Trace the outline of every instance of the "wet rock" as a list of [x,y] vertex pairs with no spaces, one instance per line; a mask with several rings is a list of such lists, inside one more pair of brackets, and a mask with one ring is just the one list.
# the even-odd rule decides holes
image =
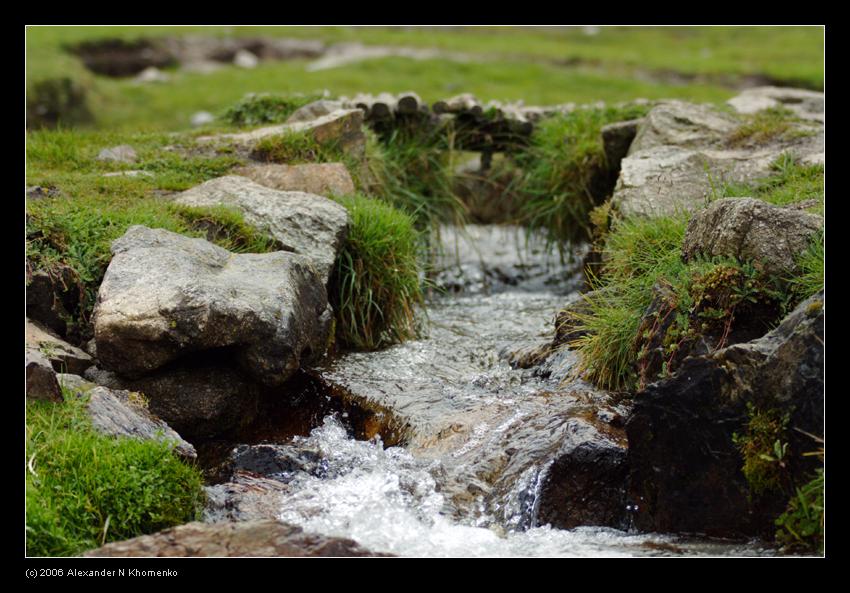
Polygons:
[[141,376],[189,353],[225,349],[229,358],[256,380],[269,385],[280,385],[302,365],[317,360],[324,352],[332,316],[324,284],[307,258],[287,252],[259,254],[233,254],[202,239],[192,239],[160,229],[134,226],[112,244],[113,256],[100,288],[93,318],[98,356],[104,367],[126,376]]
[[[775,518],[786,508],[787,494],[753,496],[742,472],[743,459],[732,438],[734,433],[746,434],[748,420],[747,403],[791,414],[789,426],[822,436],[824,400],[823,381],[823,292],[800,304],[776,329],[756,340],[727,347],[709,355],[689,357],[673,377],[650,385],[635,397],[635,407],[626,425],[629,444],[629,497],[639,507],[633,519],[640,530],[670,532],[699,532],[718,536],[773,535]],[[812,470],[816,461],[801,454],[814,448],[811,440],[795,430],[789,430],[789,473],[799,485]]]
[[341,163],[307,163],[295,165],[259,165],[239,168],[234,170],[234,174],[246,177],[259,184],[276,190],[302,192],[324,196],[336,195],[340,196],[353,194],[355,190],[352,178],[345,165]]
[[176,453],[185,459],[195,459],[197,455],[195,449],[167,424],[150,412],[144,397],[140,393],[121,390],[115,390],[93,384],[76,375],[61,374],[57,376],[62,385],[80,395],[88,396],[87,409],[93,425],[99,432],[113,436],[162,441],[172,445]]
[[27,348],[25,354],[26,392],[27,399],[34,400],[59,402],[63,401],[61,390],[54,370],[48,359],[36,349]]
[[55,371],[77,374],[82,374],[86,369],[94,364],[92,358],[84,351],[71,345],[59,338],[51,334],[37,324],[28,319],[26,320],[25,343],[27,348],[33,348],[37,350],[49,360]]
[[283,495],[289,492],[288,486],[282,482],[272,479],[258,476],[248,472],[237,472],[229,482],[205,487],[207,501],[204,512],[204,521],[210,523],[225,521],[248,521],[268,519],[275,520],[280,514]]
[[343,108],[343,103],[337,100],[319,99],[301,107],[290,115],[286,123],[304,122],[313,120],[327,115]]
[[45,270],[37,270],[29,276],[26,288],[26,316],[30,319],[37,321],[60,336],[67,337],[72,328],[71,313],[79,306],[80,290],[75,272],[69,266],[59,265],[49,272]]
[[742,261],[752,260],[755,265],[772,274],[787,275],[796,269],[796,259],[806,248],[812,239],[823,227],[823,218],[817,215],[778,207],[756,199],[748,198],[727,198],[712,202],[709,207],[695,215],[689,222],[682,249],[683,256],[686,261],[699,255],[732,257]]
[[99,161],[107,161],[123,163],[133,163],[137,161],[137,153],[130,145],[121,145],[101,150],[96,158]]
[[824,150],[823,127],[792,123],[793,128],[803,133],[772,140],[762,145],[735,147],[729,145],[729,139],[742,123],[736,117],[709,106],[688,104],[680,101],[660,103],[650,111],[641,124],[627,156],[621,161],[621,169],[612,198],[613,205],[624,215],[662,216],[684,211],[694,211],[706,205],[715,188],[724,183],[746,183],[770,176],[772,163],[784,153],[807,163],[822,162]]
[[604,126],[601,131],[604,149],[609,168],[618,171],[622,160],[627,154],[632,143],[643,120],[641,119],[636,119],[625,121],[617,122]]
[[297,471],[303,471],[316,475],[321,463],[321,456],[318,452],[292,447],[270,444],[259,444],[255,445],[239,445],[231,453],[227,464],[233,472],[246,472],[260,474],[281,481],[287,481],[289,477]]
[[328,556],[376,556],[351,540],[316,535],[303,532],[300,528],[270,520],[208,523],[194,522],[154,534],[142,536],[121,542],[115,542],[86,553],[85,556],[144,557],[229,557],[246,556],[279,557]]
[[[283,249],[305,256],[311,261],[326,284],[339,251],[342,247],[349,229],[350,217],[344,207],[322,196],[298,191],[279,191],[256,183],[247,178],[238,176],[227,176],[211,180],[179,194],[174,201],[178,204],[195,207],[222,206],[235,208],[242,214],[246,222],[269,234],[281,244]],[[276,172],[259,173],[267,178],[276,177]]]
[[752,114],[765,109],[779,107],[790,109],[800,118],[824,122],[824,93],[810,90],[781,87],[766,86],[747,89],[735,97],[726,102],[739,113],[746,114]]
[[93,366],[84,375],[95,383],[115,389],[133,390],[143,393],[152,412],[189,439],[198,440],[212,438],[233,430],[254,420],[258,412],[258,404],[263,391],[262,387],[247,379],[234,369],[229,367],[227,360],[212,360],[212,361],[169,368],[140,378],[129,379]]
[[[604,433],[585,420],[576,418],[567,422],[564,439],[541,484],[537,524],[550,524],[557,528],[568,529],[582,525],[600,525],[624,529],[628,527],[625,481],[627,474],[627,449],[624,431],[611,423]],[[618,414],[608,410],[611,419]]]

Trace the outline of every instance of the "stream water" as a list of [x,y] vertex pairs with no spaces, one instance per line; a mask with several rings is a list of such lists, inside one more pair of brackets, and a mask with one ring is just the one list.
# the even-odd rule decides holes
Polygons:
[[617,400],[570,375],[576,356],[568,351],[550,358],[542,368],[513,369],[505,354],[520,347],[550,340],[555,313],[578,294],[580,252],[563,259],[517,228],[468,225],[463,233],[447,228],[442,231],[445,252],[436,281],[446,289],[428,300],[429,335],[379,352],[346,354],[315,370],[322,380],[390,415],[403,429],[399,446],[385,446],[379,434],[368,440],[355,440],[346,428],[346,412],[329,415],[307,436],[300,436],[278,446],[286,457],[297,461],[273,477],[288,485],[279,505],[279,519],[313,532],[350,538],[371,550],[407,556],[540,556],[773,555],[773,551],[755,542],[735,543],[662,534],[635,533],[629,526],[556,529],[541,520],[541,488],[559,451],[577,439],[624,439],[604,421],[628,412]]

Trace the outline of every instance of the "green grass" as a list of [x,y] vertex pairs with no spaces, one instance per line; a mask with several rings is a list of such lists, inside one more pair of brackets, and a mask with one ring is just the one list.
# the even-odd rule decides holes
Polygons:
[[815,134],[814,130],[803,127],[806,122],[795,115],[793,111],[783,107],[772,107],[745,117],[746,121],[733,132],[728,139],[728,144],[733,147],[762,145],[774,141],[786,140]]
[[510,190],[524,197],[521,207],[520,223],[531,228],[544,230],[553,242],[585,240],[591,237],[589,214],[606,196],[592,195],[600,190],[593,187],[600,176],[607,176],[608,169],[601,137],[601,128],[609,123],[631,119],[645,115],[648,108],[643,105],[623,108],[581,109],[567,115],[553,117],[540,123],[533,133],[530,146],[516,157],[516,163],[524,172],[513,184]]
[[678,292],[686,293],[687,265],[681,261],[680,250],[687,223],[686,218],[665,217],[652,219],[638,218],[616,221],[604,249],[605,268],[603,277],[592,279],[592,292],[585,295],[589,308],[589,312],[574,314],[579,328],[588,332],[570,345],[578,350],[580,362],[578,371],[602,388],[614,390],[632,389],[637,383],[636,365],[638,352],[635,343],[643,314],[652,300],[652,287],[661,278],[680,287]]
[[777,529],[776,540],[787,549],[791,550],[823,553],[824,539],[824,500],[825,480],[823,468],[817,468],[813,479],[797,489],[789,501],[787,509],[776,521]]
[[808,247],[797,259],[797,264],[799,269],[798,274],[789,279],[791,290],[798,303],[824,289],[825,281],[824,256],[824,241],[823,234],[819,234],[812,241]]
[[416,308],[423,300],[418,262],[419,238],[412,217],[377,199],[358,195],[335,198],[350,211],[352,222],[349,237],[338,260],[336,269],[331,279],[329,291],[331,302],[337,312],[336,333],[337,344],[345,348],[374,349],[415,337],[417,333]]
[[813,201],[806,211],[823,215],[825,194],[824,165],[806,165],[797,162],[792,155],[786,153],[780,156],[771,166],[772,175],[751,184],[731,184],[723,186],[720,191],[718,197],[753,197],[778,206],[786,206],[806,201]]
[[[138,224],[194,236],[203,236],[232,251],[270,251],[273,243],[245,224],[238,214],[217,209],[180,209],[161,198],[158,192],[183,190],[209,179],[223,175],[241,161],[230,156],[193,156],[180,153],[191,143],[184,139],[154,134],[123,134],[60,130],[29,132],[27,136],[27,184],[56,187],[62,194],[58,197],[27,201],[26,248],[27,261],[31,269],[51,269],[60,264],[70,266],[78,280],[82,294],[80,310],[73,312],[76,323],[84,327],[91,312],[99,285],[111,257],[110,244],[131,226]],[[94,159],[102,148],[122,143],[131,144],[139,153],[139,162],[131,165],[99,162]],[[102,177],[104,172],[134,168],[152,172],[150,177]]]
[[105,436],[95,432],[88,419],[84,402],[66,391],[64,404],[27,402],[25,479],[26,487],[26,549],[29,556],[62,556],[77,555],[108,542],[122,540],[199,519],[204,499],[201,472],[179,461],[167,443]]
[[35,27],[28,30],[27,41],[28,54],[41,49],[37,62],[40,69],[48,69],[51,65],[39,63],[42,56],[54,53],[61,45],[99,38],[118,37],[128,39],[192,33],[201,33],[213,36],[248,36],[265,35],[319,39],[329,43],[358,41],[369,44],[427,47],[519,60],[582,60],[603,67],[636,67],[690,74],[727,74],[744,75],[763,74],[790,82],[794,81],[815,86],[823,84],[824,31],[822,27],[602,27],[596,35],[588,35],[578,28],[556,27],[514,27],[496,26],[453,28],[430,27],[187,27]]
[[[687,216],[615,219],[604,245],[602,274],[591,279],[592,292],[584,295],[589,307],[586,312],[573,314],[577,330],[585,333],[569,345],[578,351],[580,361],[576,371],[602,388],[618,391],[633,391],[675,371],[674,367],[703,336],[713,341],[715,349],[723,346],[734,324],[745,323],[749,327],[761,323],[765,332],[782,317],[790,298],[787,286],[778,278],[764,276],[751,263],[725,258],[696,259],[686,263],[681,259],[681,246],[687,225]],[[655,286],[663,288],[654,305]],[[655,313],[646,316],[651,304]]]
[[320,94],[291,96],[284,96],[265,93],[259,94],[250,93],[224,112],[222,119],[231,125],[238,126],[255,126],[272,123],[282,123],[299,108],[320,98]]

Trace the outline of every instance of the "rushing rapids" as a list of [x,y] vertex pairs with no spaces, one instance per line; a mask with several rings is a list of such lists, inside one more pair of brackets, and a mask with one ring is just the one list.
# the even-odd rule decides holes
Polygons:
[[385,419],[362,440],[354,439],[346,410],[329,416],[309,434],[278,444],[280,454],[288,460],[281,470],[267,476],[286,484],[280,495],[278,519],[324,535],[350,538],[370,550],[408,556],[546,556],[761,555],[774,553],[756,543],[734,543],[661,534],[638,533],[631,527],[622,482],[602,490],[591,480],[588,492],[608,498],[602,510],[582,498],[564,512],[563,496],[575,483],[575,451],[603,452],[589,461],[592,470],[601,472],[612,458],[616,467],[625,452],[625,439],[617,419],[629,412],[626,404],[571,375],[576,356],[568,351],[553,355],[540,368],[512,369],[506,354],[550,334],[555,313],[578,294],[580,253],[560,257],[539,240],[509,227],[469,226],[462,232],[443,228],[444,253],[435,282],[443,288],[428,302],[428,336],[378,352],[346,354],[314,370],[333,398],[353,399]]

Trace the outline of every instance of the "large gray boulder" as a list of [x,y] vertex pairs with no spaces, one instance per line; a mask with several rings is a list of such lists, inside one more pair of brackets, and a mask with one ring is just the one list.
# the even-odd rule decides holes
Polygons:
[[768,176],[772,173],[770,165],[783,154],[789,154],[805,163],[814,164],[824,163],[824,141],[823,126],[816,121],[791,122],[792,131],[799,133],[781,135],[762,144],[741,146],[730,141],[734,133],[746,120],[711,106],[691,104],[680,101],[668,101],[656,105],[643,120],[626,157],[622,159],[620,174],[611,201],[623,215],[664,216],[686,211],[693,212],[702,207],[724,183],[749,183]]
[[[223,206],[236,209],[242,214],[246,222],[269,234],[281,244],[285,250],[307,256],[326,283],[349,230],[350,218],[344,207],[322,196],[298,191],[278,191],[240,176],[226,176],[211,180],[181,193],[174,199],[177,204],[193,207]],[[268,178],[267,174],[261,172],[261,178]]]
[[305,163],[296,165],[275,164],[241,167],[235,170],[234,174],[246,177],[257,183],[273,189],[290,192],[303,192],[320,196],[341,195],[349,195],[355,193],[355,185],[348,170],[343,163]]
[[726,198],[712,202],[708,208],[699,212],[690,220],[683,243],[683,256],[686,261],[699,255],[734,257],[741,261],[752,260],[755,265],[772,274],[787,275],[795,270],[797,258],[823,226],[823,217],[814,214],[778,207],[756,199],[748,198]]
[[93,319],[98,358],[105,368],[127,376],[142,376],[190,353],[213,350],[222,351],[252,377],[268,385],[281,385],[303,364],[317,360],[325,352],[332,316],[323,278],[319,277],[308,258],[288,252],[257,254],[234,254],[202,239],[193,239],[161,229],[133,226],[112,245],[113,258],[101,283]]
[[106,556],[119,557],[294,557],[317,556],[380,556],[366,550],[351,540],[304,533],[300,528],[270,520],[206,523],[195,522],[162,531],[152,535],[146,535],[123,541],[111,543],[86,553],[85,556],[96,557]]
[[171,445],[176,453],[185,459],[194,460],[197,456],[195,449],[167,424],[150,411],[146,399],[139,393],[122,390],[115,390],[96,385],[76,375],[70,374],[59,374],[58,378],[61,384],[79,397],[84,396],[88,398],[87,409],[93,425],[97,431],[107,435],[145,440],[156,440],[165,442]]

